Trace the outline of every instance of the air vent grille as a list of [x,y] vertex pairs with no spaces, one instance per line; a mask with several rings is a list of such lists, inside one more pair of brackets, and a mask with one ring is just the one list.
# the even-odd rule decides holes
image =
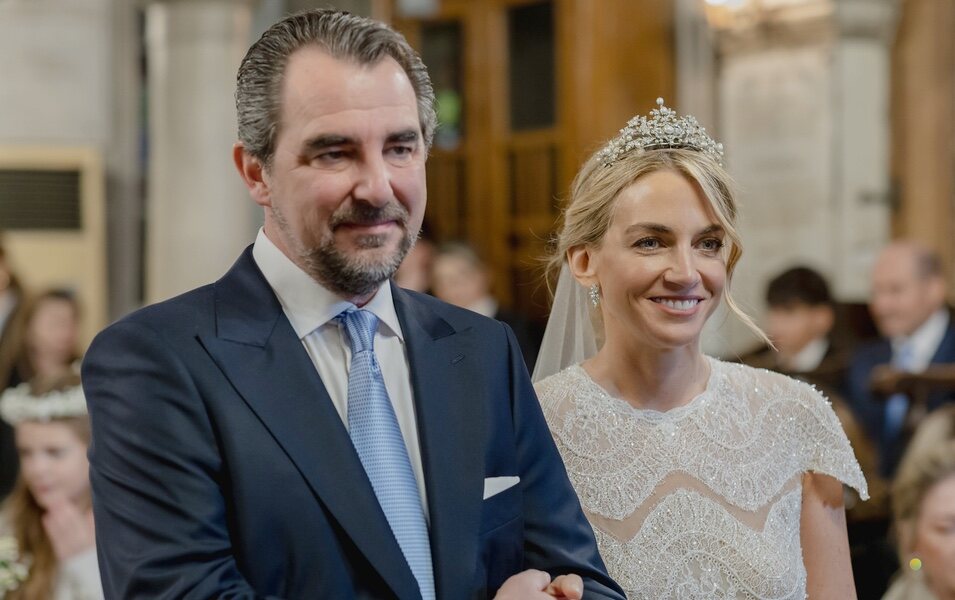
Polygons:
[[0,169],[0,230],[77,230],[81,228],[80,197],[80,172],[76,170],[50,170]]

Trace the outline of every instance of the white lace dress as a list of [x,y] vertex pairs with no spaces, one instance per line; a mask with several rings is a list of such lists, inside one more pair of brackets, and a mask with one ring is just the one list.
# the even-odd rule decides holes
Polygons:
[[666,412],[637,409],[603,391],[580,366],[573,366],[535,385],[546,417],[584,510],[594,529],[599,548],[610,574],[633,599],[805,599],[806,577],[800,542],[802,475],[808,471],[827,474],[855,488],[863,498],[868,498],[866,484],[848,441],[828,401],[811,386],[775,373],[711,359],[712,372],[705,391],[686,405]]

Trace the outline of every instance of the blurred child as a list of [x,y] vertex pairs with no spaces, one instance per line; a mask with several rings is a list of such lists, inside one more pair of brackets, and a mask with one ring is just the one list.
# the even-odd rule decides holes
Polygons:
[[90,438],[90,426],[83,394],[77,374],[68,374],[37,379],[31,384],[23,384],[7,390],[0,398],[0,416],[14,428],[16,443],[20,458],[20,472],[13,491],[3,506],[4,526],[16,543],[16,558],[6,580],[14,589],[4,597],[10,599],[37,600],[82,600],[103,598],[96,554],[87,455]]

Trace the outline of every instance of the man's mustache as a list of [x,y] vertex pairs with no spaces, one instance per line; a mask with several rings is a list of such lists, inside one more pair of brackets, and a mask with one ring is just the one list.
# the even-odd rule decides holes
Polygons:
[[342,225],[372,225],[388,221],[394,221],[402,226],[406,225],[409,215],[408,211],[398,202],[390,202],[382,207],[374,206],[365,202],[355,202],[341,208],[331,215],[330,224],[332,230]]

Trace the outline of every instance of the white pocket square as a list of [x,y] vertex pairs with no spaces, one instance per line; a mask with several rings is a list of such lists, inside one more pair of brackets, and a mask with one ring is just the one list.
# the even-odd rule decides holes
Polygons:
[[503,476],[501,477],[493,477],[485,478],[484,483],[484,488],[483,499],[485,500],[512,487],[520,482],[520,477],[516,476]]

